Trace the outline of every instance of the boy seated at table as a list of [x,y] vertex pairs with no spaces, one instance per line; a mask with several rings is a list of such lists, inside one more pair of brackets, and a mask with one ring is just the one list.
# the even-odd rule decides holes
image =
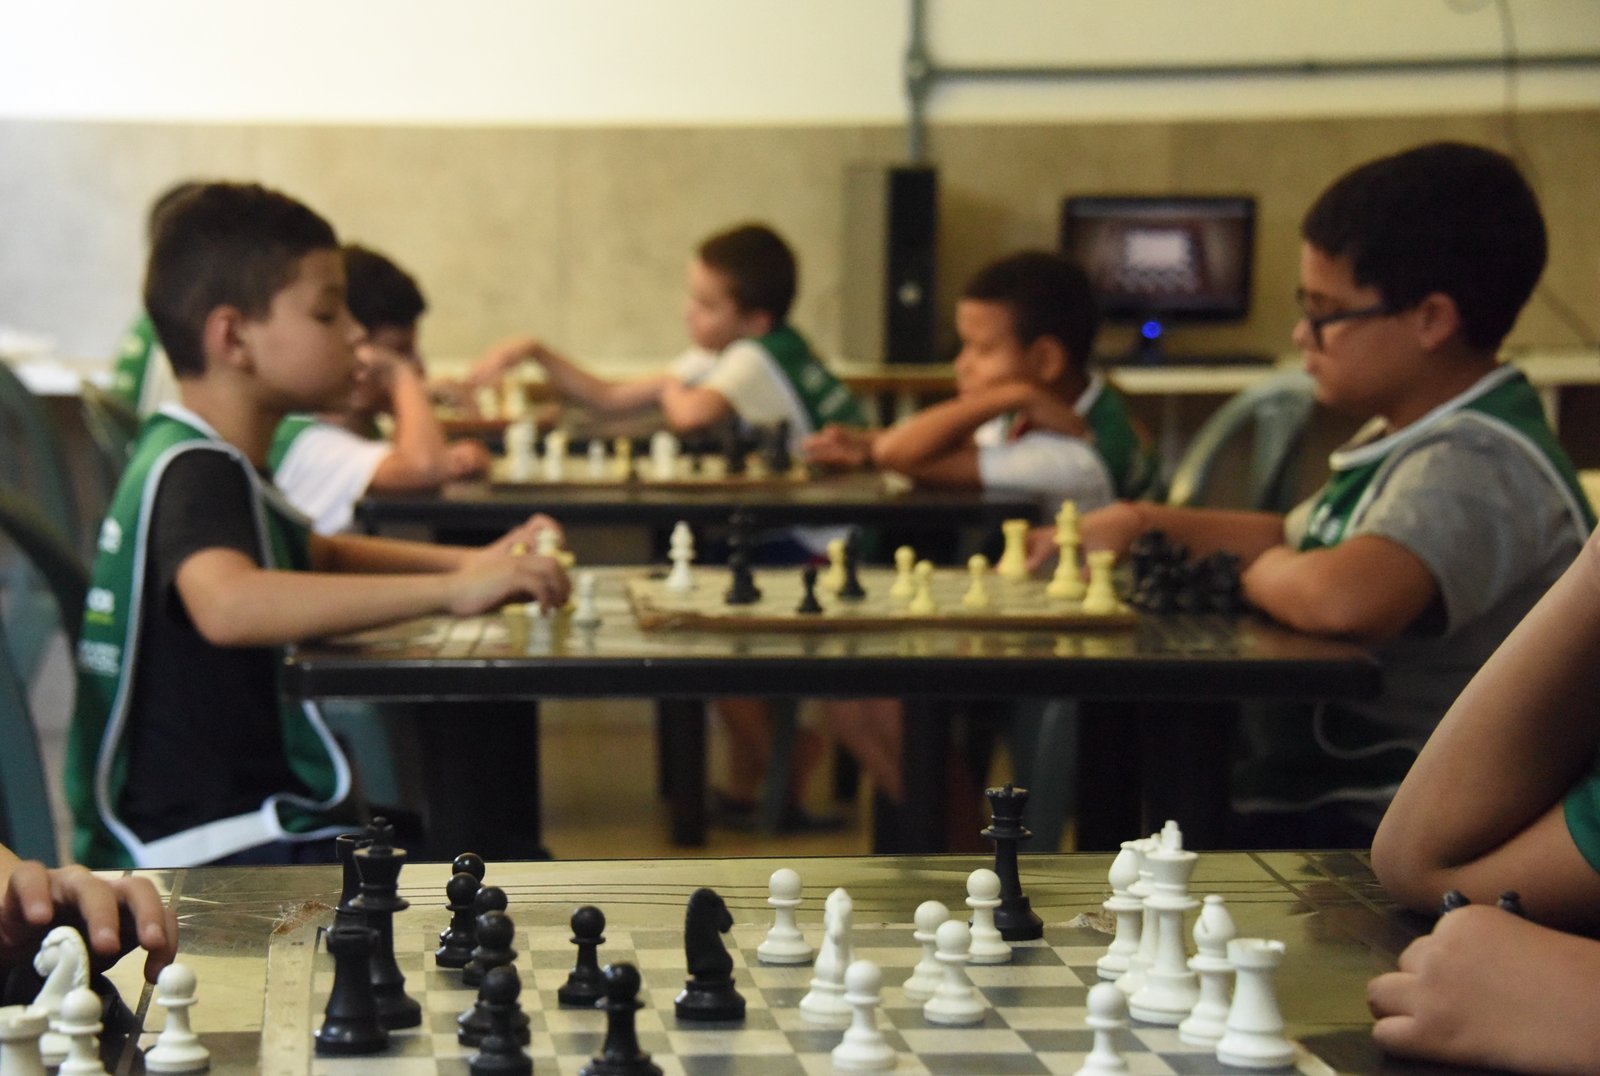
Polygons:
[[313,704],[285,698],[280,680],[284,646],[432,613],[477,614],[516,599],[560,606],[567,598],[568,582],[555,559],[526,554],[550,520],[537,516],[480,551],[360,537],[315,535],[272,486],[264,468],[273,431],[288,412],[342,407],[355,383],[355,345],[363,333],[345,306],[343,260],[332,228],[313,211],[282,194],[256,186],[216,183],[198,188],[163,216],[151,249],[144,301],[177,374],[183,400],[148,419],[101,527],[78,651],[78,689],[65,773],[77,861],[93,867],[176,867],[215,861],[282,862],[324,857],[350,803],[351,769]]
[[831,424],[805,443],[807,460],[824,465],[854,467],[870,464],[908,476],[920,484],[939,487],[1012,489],[1036,493],[1051,514],[1067,498],[1085,512],[1142,492],[1154,475],[1154,447],[1118,391],[1088,365],[1100,318],[1086,273],[1059,254],[1026,250],[987,265],[968,281],[956,306],[956,327],[962,346],[954,362],[957,395],[880,432]]
[[1083,547],[1125,553],[1137,536],[1159,528],[1199,557],[1223,548],[1241,556],[1243,595],[1258,609],[1298,631],[1368,644],[1383,670],[1379,697],[1254,714],[1245,722],[1245,758],[1234,774],[1235,843],[1243,847],[1363,847],[1425,741],[1466,681],[1575,557],[1596,521],[1571,464],[1548,426],[1536,391],[1514,366],[1497,364],[1497,351],[1543,271],[1546,229],[1535,196],[1510,159],[1483,147],[1442,142],[1418,147],[1355,167],[1324,191],[1303,219],[1298,301],[1302,315],[1293,332],[1322,404],[1369,420],[1352,441],[1332,455],[1328,484],[1288,515],[1119,503],[1082,519]]
[[[366,333],[357,348],[358,372],[356,387],[343,407],[314,414],[292,414],[278,426],[267,456],[275,484],[321,535],[351,530],[355,504],[368,493],[430,492],[449,481],[480,476],[488,471],[491,456],[480,442],[468,439],[449,442],[434,411],[423,363],[417,349],[417,323],[427,305],[413,278],[384,255],[354,244],[343,248],[349,310]],[[378,416],[389,415],[392,428],[388,439],[379,431]]]
[[154,983],[159,972],[174,960],[178,943],[178,926],[175,913],[167,907],[149,880],[141,877],[98,878],[82,865],[51,869],[37,861],[23,861],[6,846],[0,844],[0,986],[4,986],[11,969],[30,964],[43,937],[55,926],[74,925],[83,933],[96,966],[109,966],[137,947],[146,950],[144,973],[147,981]]

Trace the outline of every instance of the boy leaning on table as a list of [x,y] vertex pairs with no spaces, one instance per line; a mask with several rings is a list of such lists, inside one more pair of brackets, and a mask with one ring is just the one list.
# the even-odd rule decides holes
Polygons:
[[341,407],[355,384],[354,346],[362,331],[346,309],[344,266],[332,227],[304,205],[261,186],[217,183],[199,187],[163,215],[152,245],[144,301],[178,376],[182,400],[148,419],[102,525],[78,652],[78,699],[70,731],[65,782],[74,817],[74,856],[89,867],[184,866],[210,862],[290,862],[326,858],[351,786],[350,766],[313,704],[283,701],[278,680],[283,646],[429,613],[476,614],[513,599],[563,604],[569,585],[556,560],[525,553],[552,521],[537,516],[480,551],[352,536],[317,536],[272,486],[264,467],[273,430],[288,412]]
[[1244,595],[1257,608],[1299,631],[1362,641],[1382,664],[1383,688],[1376,700],[1319,704],[1312,713],[1259,713],[1244,721],[1244,758],[1233,779],[1240,847],[1364,847],[1419,750],[1466,681],[1574,558],[1594,524],[1594,515],[1528,381],[1514,366],[1497,364],[1497,352],[1542,272],[1546,253],[1545,226],[1534,194],[1509,158],[1480,146],[1438,142],[1376,160],[1348,172],[1324,191],[1303,219],[1298,298],[1302,315],[1293,333],[1322,404],[1369,420],[1353,440],[1330,456],[1331,474],[1322,491],[1287,515],[1119,503],[1082,519],[1084,547],[1124,553],[1139,534],[1160,528],[1199,556],[1224,548],[1242,556]]

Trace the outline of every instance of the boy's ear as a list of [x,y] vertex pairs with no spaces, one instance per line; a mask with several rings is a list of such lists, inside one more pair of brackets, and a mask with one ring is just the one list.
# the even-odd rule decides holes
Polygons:
[[1420,344],[1427,350],[1437,349],[1461,331],[1461,318],[1459,309],[1453,297],[1441,292],[1434,292],[1423,298],[1414,311]]
[[740,328],[744,336],[754,338],[765,336],[773,330],[776,320],[769,311],[752,309],[740,312]]
[[227,368],[247,371],[253,367],[253,360],[245,338],[245,330],[248,320],[242,311],[232,305],[220,305],[209,312],[203,326],[202,343],[208,366],[214,363]]
[[1029,348],[1031,361],[1041,383],[1049,385],[1059,382],[1071,367],[1071,358],[1065,345],[1056,337],[1046,334],[1037,338]]

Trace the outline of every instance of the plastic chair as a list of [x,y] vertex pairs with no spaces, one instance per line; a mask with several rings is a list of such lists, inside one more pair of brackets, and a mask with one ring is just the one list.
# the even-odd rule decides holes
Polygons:
[[[66,539],[30,500],[14,491],[0,487],[0,530],[17,548],[49,589],[60,625],[70,641],[75,643],[78,636],[89,582],[88,570]],[[18,595],[7,594],[7,606]]]
[[106,392],[87,380],[80,385],[80,396],[84,425],[95,448],[104,487],[109,499],[129,459],[140,428],[139,415],[122,400]]
[[1170,480],[1166,502],[1174,506],[1202,506],[1215,502],[1214,483],[1219,463],[1242,436],[1251,435],[1245,503],[1239,507],[1282,512],[1292,507],[1296,498],[1301,450],[1315,401],[1312,380],[1300,370],[1273,375],[1234,396],[1217,410],[1197,432]]

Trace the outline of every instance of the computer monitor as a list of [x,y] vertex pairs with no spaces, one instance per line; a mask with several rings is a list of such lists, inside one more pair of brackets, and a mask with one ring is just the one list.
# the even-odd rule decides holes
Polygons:
[[1107,321],[1138,324],[1139,336],[1133,359],[1149,362],[1163,362],[1162,340],[1168,324],[1241,320],[1249,314],[1256,201],[1248,196],[1209,197],[1168,195],[1068,197],[1063,206],[1060,237],[1063,251],[1084,267]]

